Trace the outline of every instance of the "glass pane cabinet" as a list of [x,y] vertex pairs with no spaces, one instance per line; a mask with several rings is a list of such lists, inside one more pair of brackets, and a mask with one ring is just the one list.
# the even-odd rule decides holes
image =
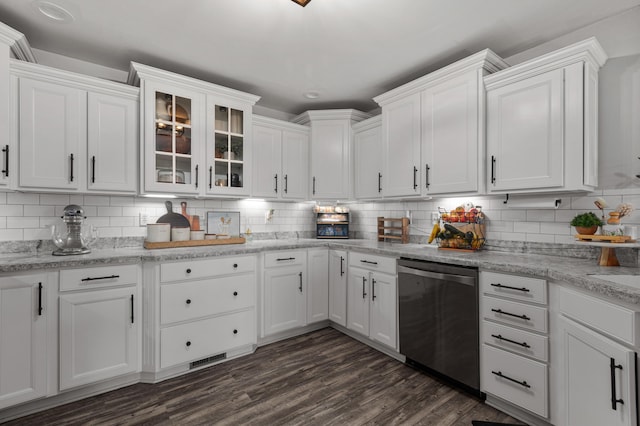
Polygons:
[[155,183],[191,184],[194,178],[191,174],[192,162],[191,115],[191,99],[167,93],[155,91]]

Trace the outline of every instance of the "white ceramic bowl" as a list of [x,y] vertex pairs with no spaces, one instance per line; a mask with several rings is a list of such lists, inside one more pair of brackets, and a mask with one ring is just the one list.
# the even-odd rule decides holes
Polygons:
[[146,241],[151,242],[169,242],[171,239],[171,225],[167,223],[157,223],[155,224],[147,224],[147,234]]
[[171,230],[171,241],[188,241],[190,238],[190,228],[188,227],[173,227]]
[[205,236],[205,231],[203,230],[194,230],[190,231],[190,239],[193,240],[204,240]]

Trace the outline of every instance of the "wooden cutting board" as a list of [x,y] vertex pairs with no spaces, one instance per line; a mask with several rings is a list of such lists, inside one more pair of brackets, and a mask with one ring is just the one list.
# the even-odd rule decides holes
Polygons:
[[192,247],[216,245],[237,244],[242,244],[246,242],[245,237],[236,237],[232,238],[209,240],[194,240],[182,241],[160,242],[150,242],[144,241],[143,246],[147,249],[177,248],[182,247]]
[[631,243],[636,241],[629,236],[618,236],[596,235],[590,235],[576,234],[575,236],[578,240],[583,241],[607,242],[614,243]]

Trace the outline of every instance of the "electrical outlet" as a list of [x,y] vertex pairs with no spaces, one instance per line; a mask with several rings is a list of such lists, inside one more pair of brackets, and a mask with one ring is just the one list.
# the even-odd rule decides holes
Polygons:
[[142,211],[139,215],[139,226],[142,227],[146,226],[149,222],[149,215],[146,213],[142,213]]
[[431,218],[432,224],[436,224],[439,220],[439,213],[437,212],[432,212],[431,214]]

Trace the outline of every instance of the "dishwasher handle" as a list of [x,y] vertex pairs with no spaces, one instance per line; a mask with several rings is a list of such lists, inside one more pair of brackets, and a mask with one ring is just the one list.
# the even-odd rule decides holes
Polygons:
[[438,279],[439,280],[453,281],[454,282],[466,285],[474,286],[476,283],[475,277],[460,275],[446,273],[442,273],[434,272],[401,266],[398,266],[397,269],[398,273],[405,273],[422,277]]

